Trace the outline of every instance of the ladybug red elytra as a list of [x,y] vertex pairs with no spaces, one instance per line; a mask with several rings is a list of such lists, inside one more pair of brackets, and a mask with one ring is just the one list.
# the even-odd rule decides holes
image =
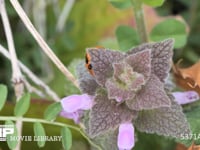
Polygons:
[[[88,52],[87,54],[86,52],[85,59],[85,66],[88,70],[91,75],[94,76],[94,72],[92,68],[91,61],[91,57]],[[97,46],[94,48],[98,48],[103,49],[105,48],[101,46]]]

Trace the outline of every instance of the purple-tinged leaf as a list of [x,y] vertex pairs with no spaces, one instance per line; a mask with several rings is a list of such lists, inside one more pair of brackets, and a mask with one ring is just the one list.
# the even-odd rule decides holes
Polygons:
[[126,57],[125,60],[133,69],[134,72],[137,72],[142,74],[143,75],[144,75],[146,81],[150,76],[151,72],[151,51],[150,49],[146,49],[146,50],[136,53],[137,54],[132,54]]
[[169,136],[177,138],[181,138],[181,135],[189,135],[190,133],[190,128],[188,123],[182,111],[182,110],[181,106],[176,103],[173,96],[169,95],[171,100],[172,100],[172,105],[169,109],[169,107],[155,109],[153,110],[145,110],[141,112],[140,112],[138,117],[135,121],[135,125],[138,130],[142,132],[151,133],[156,133],[159,135]]
[[143,75],[136,72],[133,72],[133,70],[131,66],[122,61],[122,62],[117,63],[113,63],[114,73],[113,77],[107,80],[105,85],[108,91],[108,95],[109,99],[114,99],[119,102],[129,99],[132,99],[135,95],[137,91],[141,89],[142,85],[146,84],[145,83]]
[[166,93],[164,89],[164,84],[154,75],[152,75],[149,80],[145,85],[136,95],[134,99],[127,100],[126,103],[129,108],[133,110],[153,109],[155,108],[164,107],[170,107],[171,103],[169,98],[166,94]]
[[93,76],[90,75],[90,74],[84,65],[84,62],[83,62],[77,66],[77,72],[79,80],[79,85],[82,92],[82,93],[86,93],[90,95],[94,95],[96,90],[99,86],[96,82]]
[[120,124],[124,122],[129,122],[133,119],[137,117],[137,113],[136,111],[132,111],[128,109],[127,108],[124,104],[116,105],[118,104],[114,101],[116,100],[109,100],[107,94],[106,95],[105,91],[100,91],[96,96],[94,100],[95,102],[95,104],[92,109],[90,113],[89,128],[89,134],[92,138],[98,135],[103,134],[108,131],[112,129],[112,130],[116,129],[119,125]]
[[90,61],[94,74],[94,76],[97,82],[98,83],[102,86],[104,86],[107,79],[107,78],[111,77],[113,73],[113,69],[112,64],[113,62],[117,62],[122,59],[124,58],[124,54],[118,51],[109,50],[96,48],[89,48],[88,47],[87,52],[90,56],[91,57],[91,61]]
[[118,149],[117,144],[117,142],[118,130],[110,130],[104,134],[97,136],[91,140],[98,145],[104,150],[116,150]]
[[172,61],[171,58],[172,60],[173,50],[172,52],[174,41],[173,39],[168,39],[163,41],[155,43],[146,43],[139,46],[135,48],[134,48],[128,52],[127,51],[127,55],[133,54],[149,49],[151,49],[152,52],[151,53],[152,60],[151,63],[151,72],[157,76],[162,82],[164,82],[168,75],[168,73],[170,69]]

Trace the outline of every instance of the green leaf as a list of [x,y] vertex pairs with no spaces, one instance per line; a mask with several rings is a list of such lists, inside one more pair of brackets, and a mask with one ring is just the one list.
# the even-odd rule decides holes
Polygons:
[[69,150],[71,148],[72,144],[72,136],[71,131],[67,128],[69,127],[64,127],[61,129],[62,143],[62,144],[65,150]]
[[61,106],[60,102],[56,102],[58,103],[54,103],[48,106],[44,113],[44,117],[45,119],[50,121],[55,119],[57,116],[61,111],[62,110],[62,106]]
[[115,7],[119,9],[126,9],[131,7],[132,5],[131,0],[109,0],[110,3]]
[[183,47],[186,43],[187,37],[186,29],[186,25],[182,22],[179,21],[175,19],[166,19],[166,20],[156,25],[152,30],[150,34],[150,36],[151,40],[156,41],[160,41],[169,38],[174,38],[175,40],[174,48],[179,48]]
[[[34,134],[36,137],[41,136],[46,136],[46,135],[43,125],[39,122],[35,122],[34,125]],[[38,140],[37,143],[38,147],[40,147],[40,148],[45,146],[45,140]]]
[[157,7],[162,5],[164,1],[165,0],[142,0],[144,4],[154,7]]
[[140,42],[139,37],[137,33],[132,27],[126,26],[119,26],[116,30],[116,34],[118,42],[120,49],[125,51],[133,47],[134,46],[138,45]]
[[31,98],[30,93],[25,93],[19,100],[16,105],[14,109],[14,115],[17,116],[22,116],[28,111],[30,104],[30,96]]
[[8,138],[6,140],[9,148],[12,149],[13,149],[17,146],[18,142],[17,138],[16,140],[17,135],[18,135],[16,126],[15,125],[12,121],[7,121],[6,120],[5,125],[13,126],[13,128],[11,127],[12,130],[14,127],[14,133],[12,134],[7,134],[6,138]]
[[6,86],[2,84],[0,84],[0,111],[2,109],[6,101],[7,97],[8,91]]

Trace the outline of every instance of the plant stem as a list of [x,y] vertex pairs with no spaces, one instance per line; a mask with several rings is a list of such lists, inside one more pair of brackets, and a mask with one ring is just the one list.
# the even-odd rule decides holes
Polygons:
[[[3,25],[7,41],[8,45],[8,49],[10,54],[11,59],[12,73],[12,80],[14,87],[15,94],[17,98],[17,102],[19,101],[24,92],[24,90],[23,77],[19,66],[18,61],[14,44],[11,27],[9,21],[8,16],[6,11],[5,2],[4,0],[0,0],[0,11]],[[22,132],[23,121],[17,120],[16,123],[16,127],[18,131],[19,136],[21,136]],[[21,142],[20,140],[17,144],[15,149],[18,150],[22,149],[21,148]]]
[[148,42],[148,38],[146,28],[144,17],[144,13],[142,7],[142,2],[139,0],[132,0],[132,2],[134,13],[135,18],[136,22],[137,30],[140,37],[141,43],[145,43]]
[[[60,99],[58,95],[47,85],[41,80],[28,68],[19,60],[18,59],[18,63],[20,67],[24,74],[26,74],[29,79],[33,81],[32,82],[39,86],[40,87],[45,91],[46,95],[50,96],[54,101],[60,101]],[[2,53],[6,58],[11,59],[10,55],[4,47],[0,44],[0,53]]]
[[57,67],[67,78],[68,79],[78,88],[79,88],[78,82],[71,72],[67,69],[64,65],[53,52],[51,49],[44,40],[41,36],[37,31],[26,14],[18,1],[19,0],[10,0],[10,2],[18,14],[24,24],[29,31],[35,39],[42,49],[52,61]]
[[64,5],[64,7],[61,14],[60,15],[57,22],[56,29],[58,32],[62,32],[62,31],[64,28],[65,23],[68,18],[68,17],[75,2],[75,0],[67,0]]
[[22,118],[11,116],[0,116],[0,121],[5,121],[10,120],[15,121],[19,121],[19,120],[23,122],[30,122],[35,123],[33,122],[38,122],[46,124],[59,126],[61,127],[65,127],[65,126],[74,130],[78,131],[91,145],[95,147],[99,150],[103,150],[101,148],[90,140],[81,129],[82,128],[77,127],[67,124],[59,122],[55,122],[49,121],[43,119],[33,118],[28,118],[24,117]]

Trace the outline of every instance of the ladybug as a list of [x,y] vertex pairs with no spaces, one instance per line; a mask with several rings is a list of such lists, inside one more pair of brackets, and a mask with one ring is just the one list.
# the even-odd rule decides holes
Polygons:
[[92,70],[92,66],[90,60],[91,62],[91,57],[88,52],[87,54],[86,52],[85,61],[85,66],[88,70],[91,75],[94,76],[94,71]]
[[[94,76],[94,72],[92,68],[91,61],[91,57],[89,53],[86,53],[85,58],[85,66],[88,70],[91,75]],[[106,49],[104,47],[100,46],[96,46],[95,48]]]

